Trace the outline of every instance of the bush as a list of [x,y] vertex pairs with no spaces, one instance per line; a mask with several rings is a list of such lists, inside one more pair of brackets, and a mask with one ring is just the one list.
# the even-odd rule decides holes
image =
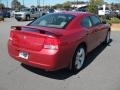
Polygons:
[[4,21],[4,17],[2,16],[0,16],[0,21]]
[[90,5],[87,7],[87,11],[92,13],[97,14],[98,12],[97,13],[98,9],[97,11],[97,6],[95,5]]
[[115,17],[114,17],[109,20],[106,21],[110,24],[115,23],[120,23],[120,19]]

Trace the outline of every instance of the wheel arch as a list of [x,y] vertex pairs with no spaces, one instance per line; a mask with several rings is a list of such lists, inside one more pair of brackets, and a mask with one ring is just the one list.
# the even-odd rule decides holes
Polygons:
[[72,70],[72,63],[74,59],[75,54],[79,47],[83,46],[85,50],[86,56],[87,54],[87,46],[86,42],[82,41],[84,42],[79,43],[76,48],[72,57],[72,59],[70,63],[69,69]]
[[87,52],[87,46],[86,42],[82,42],[79,44],[78,45],[75,51],[81,46],[83,46],[86,52]]
[[30,18],[30,14],[26,14],[26,18],[28,15]]
[[111,31],[111,28],[108,28],[108,31]]

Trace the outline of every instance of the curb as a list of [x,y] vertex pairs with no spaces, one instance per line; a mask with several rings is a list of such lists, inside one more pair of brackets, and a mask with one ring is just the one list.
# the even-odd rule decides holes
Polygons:
[[120,31],[120,28],[112,28],[111,26],[111,31]]
[[120,31],[120,23],[116,24],[112,24],[111,27],[111,31]]

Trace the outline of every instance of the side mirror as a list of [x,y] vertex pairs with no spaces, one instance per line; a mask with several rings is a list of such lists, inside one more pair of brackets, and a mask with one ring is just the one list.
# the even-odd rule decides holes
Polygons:
[[102,24],[107,24],[107,22],[106,21],[102,21]]

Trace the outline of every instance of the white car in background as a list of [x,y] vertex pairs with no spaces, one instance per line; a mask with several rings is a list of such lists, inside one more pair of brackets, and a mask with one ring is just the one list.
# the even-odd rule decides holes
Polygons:
[[28,21],[32,19],[37,18],[46,14],[46,12],[44,11],[40,11],[36,8],[28,9],[30,8],[24,8],[26,9],[22,9],[21,11],[15,13],[15,19],[19,21],[23,20],[27,20]]
[[103,6],[98,7],[98,15],[100,16],[104,16],[109,14],[113,11],[105,5],[101,5]]

